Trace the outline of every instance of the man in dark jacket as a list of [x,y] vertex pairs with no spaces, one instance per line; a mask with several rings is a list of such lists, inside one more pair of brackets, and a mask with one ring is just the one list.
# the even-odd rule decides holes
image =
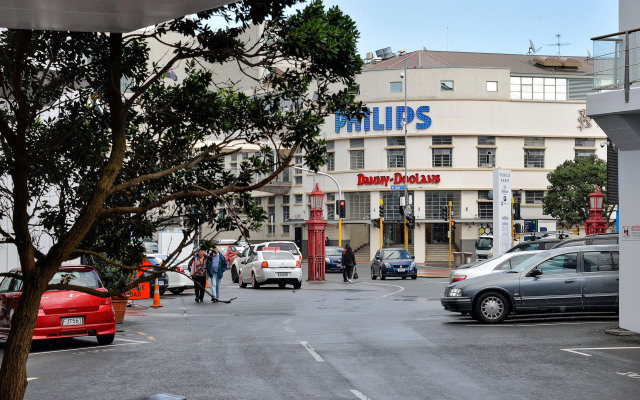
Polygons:
[[220,284],[221,280],[223,276],[223,272],[227,269],[227,262],[225,258],[218,250],[216,246],[214,246],[209,257],[210,261],[209,266],[207,273],[210,278],[210,283],[212,291],[212,297],[211,301],[214,302],[218,301]]
[[356,264],[355,256],[349,244],[346,244],[344,250],[342,254],[342,258],[343,274],[344,282],[352,282],[351,278],[353,273],[353,269]]

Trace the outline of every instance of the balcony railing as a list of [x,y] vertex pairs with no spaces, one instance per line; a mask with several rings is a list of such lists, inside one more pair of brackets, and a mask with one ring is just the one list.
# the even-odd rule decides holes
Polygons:
[[624,88],[625,92],[625,101],[629,102],[629,90],[631,86],[640,81],[640,28],[627,31],[592,38],[594,55],[593,59],[594,65],[594,90],[612,90]]

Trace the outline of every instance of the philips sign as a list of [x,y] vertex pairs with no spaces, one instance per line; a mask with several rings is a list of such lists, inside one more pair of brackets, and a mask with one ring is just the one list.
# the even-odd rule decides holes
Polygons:
[[[384,107],[384,120],[381,121],[380,111],[380,107],[372,107],[370,113],[365,116],[361,123],[355,118],[348,118],[344,115],[339,113],[335,113],[335,133],[340,133],[342,128],[346,126],[347,132],[374,131],[393,130],[395,125],[395,130],[403,130],[403,115],[405,110],[405,106],[395,106],[395,120],[393,113],[394,107]],[[411,107],[407,107],[407,123],[411,123],[416,117],[420,122],[416,122],[416,129],[421,130],[427,130],[431,125],[431,118],[425,114],[430,110],[430,106],[420,106],[415,112]]]

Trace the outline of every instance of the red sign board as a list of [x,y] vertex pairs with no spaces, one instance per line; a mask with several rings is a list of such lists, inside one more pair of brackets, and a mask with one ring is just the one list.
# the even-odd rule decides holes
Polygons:
[[[357,176],[358,180],[357,185],[380,185],[389,186],[389,184],[398,185],[405,183],[404,174],[400,173],[395,173],[394,175],[382,176],[367,176],[364,174],[358,174]],[[424,175],[415,173],[417,174],[407,175],[407,180],[409,184],[436,184],[440,183],[440,175]]]
[[138,284],[136,287],[125,293],[130,298],[128,299],[134,300],[149,299],[149,282],[145,282]]

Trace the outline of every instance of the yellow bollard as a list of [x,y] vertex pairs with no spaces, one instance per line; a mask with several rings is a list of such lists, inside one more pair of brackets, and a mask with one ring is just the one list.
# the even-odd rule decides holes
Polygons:
[[155,280],[154,292],[153,303],[150,308],[158,308],[163,307],[160,302],[159,282],[157,277]]

